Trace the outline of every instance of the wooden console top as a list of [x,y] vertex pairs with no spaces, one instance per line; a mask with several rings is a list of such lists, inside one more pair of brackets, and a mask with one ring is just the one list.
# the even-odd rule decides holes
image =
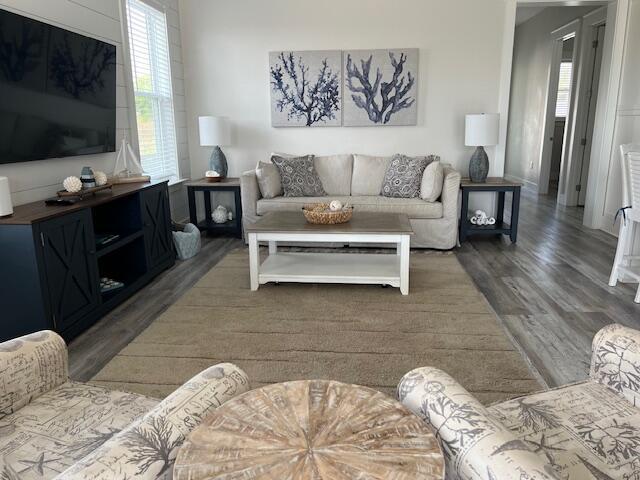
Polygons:
[[112,189],[98,192],[94,195],[83,200],[78,201],[72,205],[46,205],[44,200],[29,203],[14,207],[14,212],[11,216],[5,217],[0,217],[0,225],[28,225],[59,216],[75,211],[100,205],[121,197],[126,196],[151,187],[168,182],[167,181],[155,181],[144,183],[134,183],[113,185]]

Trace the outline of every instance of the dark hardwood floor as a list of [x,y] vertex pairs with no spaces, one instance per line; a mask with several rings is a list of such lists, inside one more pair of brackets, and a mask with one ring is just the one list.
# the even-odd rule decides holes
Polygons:
[[[511,336],[542,380],[550,386],[554,386],[583,379],[588,375],[591,339],[597,330],[608,323],[616,322],[640,328],[640,306],[633,303],[635,286],[621,285],[613,289],[606,285],[616,245],[615,237],[601,231],[591,230],[582,226],[582,209],[557,207],[553,198],[522,193],[518,243],[511,245],[507,239],[481,237],[471,238],[456,251],[458,258],[484,294]],[[72,342],[69,347],[71,378],[87,382],[119,351],[140,333],[230,251],[243,245],[240,240],[229,238],[203,238],[203,252],[191,260],[180,262],[157,278],[149,285]]]

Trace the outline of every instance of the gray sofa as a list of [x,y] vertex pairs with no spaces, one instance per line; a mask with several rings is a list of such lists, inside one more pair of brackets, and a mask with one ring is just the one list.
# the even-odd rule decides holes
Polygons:
[[300,211],[305,204],[336,199],[354,206],[356,212],[377,212],[404,213],[408,215],[415,234],[411,238],[411,247],[418,248],[449,249],[456,247],[457,241],[458,213],[458,194],[461,175],[449,165],[444,164],[443,187],[441,197],[436,202],[428,202],[418,198],[388,198],[380,195],[382,182],[391,157],[381,157],[345,154],[346,155],[318,156],[314,157],[314,164],[328,197],[285,197],[281,196],[270,199],[262,198],[255,171],[244,172],[241,177],[241,194],[244,226],[254,223],[265,213],[279,211]]

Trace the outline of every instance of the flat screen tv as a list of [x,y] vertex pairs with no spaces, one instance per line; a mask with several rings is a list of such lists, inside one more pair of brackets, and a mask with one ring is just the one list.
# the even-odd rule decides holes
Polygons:
[[0,164],[115,151],[116,95],[116,50],[114,45],[72,32],[0,9]]

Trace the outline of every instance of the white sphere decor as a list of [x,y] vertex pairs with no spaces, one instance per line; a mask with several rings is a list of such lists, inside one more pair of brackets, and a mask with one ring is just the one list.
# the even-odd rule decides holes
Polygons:
[[82,188],[82,182],[78,177],[74,176],[70,176],[65,178],[63,182],[63,186],[66,191],[73,193],[79,192]]
[[107,176],[104,172],[100,171],[95,171],[94,173],[94,177],[96,185],[97,186],[102,186],[106,184],[108,179],[107,180]]
[[343,206],[341,202],[338,200],[334,200],[330,202],[329,209],[332,211],[338,211],[342,210]]

